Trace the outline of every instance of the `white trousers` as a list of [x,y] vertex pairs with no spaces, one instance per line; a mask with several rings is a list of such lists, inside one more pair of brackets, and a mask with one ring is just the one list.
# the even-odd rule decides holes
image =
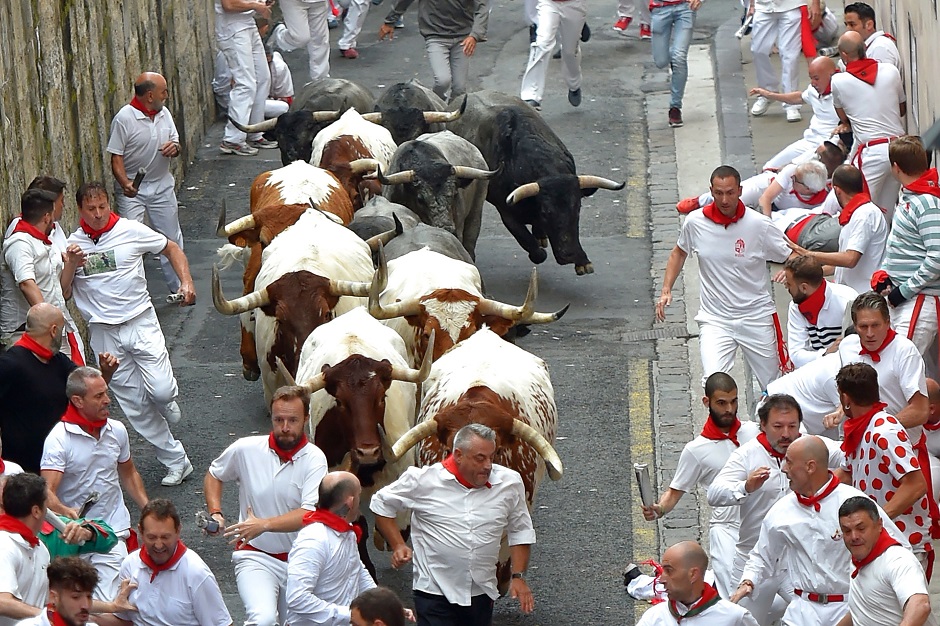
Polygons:
[[[168,181],[164,180],[151,183],[144,180],[135,198],[129,198],[118,190],[115,194],[119,214],[123,217],[144,223],[145,214],[152,228],[174,242],[183,250],[184,243],[178,216],[178,204],[174,189],[174,182],[171,176]],[[180,286],[180,281],[166,256],[161,255],[160,260],[162,272],[169,292],[176,293]]]
[[863,175],[873,202],[885,211],[889,226],[896,206],[900,189],[900,183],[891,173],[891,167],[888,155],[888,142],[864,147],[859,154],[857,145],[853,147],[853,156],[846,161],[860,168]]
[[794,595],[793,599],[787,607],[786,611],[781,621],[782,626],[824,626],[836,624],[848,611],[848,601],[824,604],[808,600],[803,596]]
[[[753,21],[751,49],[753,56],[758,86],[771,91],[785,93],[799,91],[799,58],[802,51],[801,34],[801,13],[799,8],[787,11],[771,13],[755,12]],[[771,63],[770,54],[775,43],[780,56],[782,71],[781,78],[777,77]],[[798,108],[802,105],[784,105],[785,108]]]
[[180,468],[186,463],[186,454],[182,444],[172,434],[164,414],[166,405],[178,397],[178,388],[166,347],[164,336],[153,307],[121,325],[90,324],[91,344],[95,352],[111,352],[119,361],[119,365],[111,380],[110,388],[132,426],[143,437],[156,448],[156,458],[169,469]]
[[264,117],[268,119],[277,117],[289,111],[289,104],[283,100],[275,99],[266,99],[265,102],[264,113]]
[[[256,28],[240,30],[228,38],[218,40],[219,50],[224,57],[233,82],[229,96],[228,113],[229,117],[244,125],[263,122],[265,101],[270,90],[271,76],[260,34]],[[228,143],[239,144],[246,143],[246,134],[235,127],[232,122],[228,122],[225,127],[223,140]],[[258,132],[247,139],[256,140],[262,136]]]
[[527,67],[522,80],[520,97],[524,100],[534,100],[540,102],[543,95],[547,71],[557,33],[560,40],[563,75],[569,91],[578,90],[581,85],[580,47],[579,42],[582,29],[586,19],[586,6],[584,0],[538,0],[538,26],[536,42],[530,45],[530,54]]
[[341,50],[345,50],[357,47],[357,38],[365,22],[371,4],[370,0],[351,0],[349,4],[344,22],[344,30],[342,35],[338,41],[338,46]]
[[537,10],[538,0],[524,0],[524,15],[526,23],[532,25],[538,25],[538,8]]
[[124,539],[119,539],[116,545],[108,553],[91,553],[83,555],[83,559],[95,567],[99,577],[98,584],[92,596],[96,599],[109,602],[115,598],[119,590],[120,582],[120,572],[121,564],[128,554],[127,547]]
[[[921,306],[917,307],[918,295],[896,307],[890,307],[891,325],[898,334],[911,339],[922,355],[926,354],[937,336],[938,330],[937,307],[939,298],[935,296],[924,295]],[[919,309],[913,333],[910,333],[911,321],[916,308]]]
[[284,51],[290,51],[306,45],[308,53],[311,82],[329,76],[329,31],[327,21],[330,12],[327,0],[281,0],[279,4],[282,12],[286,29],[279,29],[274,38],[274,45]]
[[617,13],[618,17],[624,17],[632,19],[637,16],[641,24],[650,25],[651,21],[649,2],[642,0],[619,0]]
[[[771,626],[781,620],[793,596],[792,587],[789,583],[787,570],[783,569],[777,572],[775,576],[759,582],[758,587],[753,590],[751,594],[741,600],[740,605],[748,610],[761,626]],[[733,578],[735,588],[740,584],[747,559],[747,554],[739,547],[735,552]]]
[[714,320],[700,313],[696,318],[700,328],[700,346],[703,369],[703,380],[715,372],[731,372],[734,366],[736,349],[740,347],[747,362],[757,379],[762,390],[780,375],[780,362],[775,330],[772,318],[768,315],[765,320],[756,320],[752,318],[744,320]]
[[232,555],[238,591],[246,610],[245,626],[274,626],[285,623],[287,612],[287,563],[263,553],[244,550],[235,550]]
[[714,574],[717,588],[721,597],[728,598],[735,590],[736,586],[733,577],[734,556],[738,539],[738,527],[733,525],[711,523],[709,530],[709,550],[710,566]]
[[802,138],[785,147],[764,164],[763,170],[772,169],[778,170],[795,161],[799,163],[811,160],[815,155],[815,151],[821,143],[810,141]]

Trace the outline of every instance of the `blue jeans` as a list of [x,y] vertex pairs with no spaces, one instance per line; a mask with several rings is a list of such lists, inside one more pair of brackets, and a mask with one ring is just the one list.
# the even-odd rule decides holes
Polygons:
[[651,45],[654,62],[659,69],[671,66],[671,89],[670,107],[681,108],[688,75],[687,55],[692,36],[696,13],[690,8],[688,2],[674,5],[654,8],[651,11],[651,22],[652,38]]

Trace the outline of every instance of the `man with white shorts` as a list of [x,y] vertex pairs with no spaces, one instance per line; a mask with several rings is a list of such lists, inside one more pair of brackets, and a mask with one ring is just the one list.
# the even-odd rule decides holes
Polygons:
[[82,184],[76,195],[81,219],[79,229],[68,238],[68,254],[75,271],[62,273],[62,294],[68,298],[74,293],[76,305],[89,324],[91,344],[95,352],[110,352],[120,363],[111,380],[111,388],[132,427],[156,448],[156,457],[169,471],[161,483],[166,486],[178,485],[194,470],[182,445],[170,432],[170,424],[180,421],[181,413],[177,402],[178,390],[161,328],[148,292],[143,263],[144,254],[160,254],[166,257],[181,280],[178,292],[183,298],[181,305],[193,305],[196,295],[185,254],[174,242],[134,220],[120,218],[111,211],[105,188],[100,182]]
[[579,41],[586,19],[587,12],[585,0],[538,0],[538,24],[536,41],[530,47],[528,63],[522,79],[520,98],[538,110],[540,110],[550,58],[558,35],[561,47],[562,73],[567,86],[569,103],[575,107],[580,105],[582,97],[581,87],[582,77],[580,58],[581,54]]
[[[309,417],[309,396],[303,387],[281,387],[274,394],[271,405],[272,429],[270,435],[240,438],[212,462],[204,480],[204,492],[208,511],[236,546],[232,556],[238,590],[246,609],[246,626],[273,626],[287,622],[287,556],[307,513],[315,509],[319,484],[328,469],[324,453],[307,439],[304,429]],[[239,491],[239,522],[226,528],[222,508],[222,495],[224,482],[237,482]]]
[[846,29],[857,32],[864,40],[866,48],[866,57],[895,66],[898,70],[903,72],[900,56],[894,37],[877,28],[875,12],[871,6],[863,2],[853,2],[844,6],[844,22]]
[[269,39],[277,49],[287,52],[305,46],[308,52],[310,81],[313,82],[330,76],[329,50],[329,32],[327,20],[330,15],[330,8],[327,0],[280,0],[279,5],[283,14],[284,23],[276,25]]

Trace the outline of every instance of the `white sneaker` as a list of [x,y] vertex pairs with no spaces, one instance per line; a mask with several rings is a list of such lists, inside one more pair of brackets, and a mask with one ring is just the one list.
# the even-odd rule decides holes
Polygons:
[[759,96],[753,105],[750,111],[751,115],[756,116],[760,116],[764,115],[767,111],[770,105],[770,100],[762,96]]
[[168,424],[173,425],[179,423],[182,418],[181,409],[176,401],[172,401],[165,405],[163,414]]
[[166,476],[161,483],[164,486],[179,486],[187,477],[193,473],[194,469],[190,461],[187,456],[185,463],[182,467],[170,469]]
[[798,122],[802,121],[802,117],[801,112],[799,108],[786,108],[786,117],[788,122]]

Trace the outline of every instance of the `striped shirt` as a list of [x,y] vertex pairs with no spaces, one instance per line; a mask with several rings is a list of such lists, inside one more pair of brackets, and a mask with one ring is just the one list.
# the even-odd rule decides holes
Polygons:
[[792,363],[798,368],[823,356],[830,345],[842,336],[846,319],[846,311],[858,295],[856,291],[849,286],[828,282],[824,284],[826,289],[825,300],[817,315],[816,324],[811,324],[799,309],[799,305],[794,302],[789,303],[787,342]]
[[940,198],[925,194],[914,194],[902,188],[899,202],[895,211],[882,267],[906,299],[910,299],[919,293],[930,295],[940,295]]

